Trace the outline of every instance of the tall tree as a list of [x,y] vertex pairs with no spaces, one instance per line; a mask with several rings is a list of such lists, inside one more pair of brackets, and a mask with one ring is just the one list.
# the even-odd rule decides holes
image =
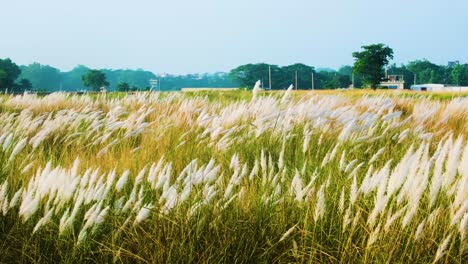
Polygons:
[[123,92],[128,92],[130,89],[130,85],[126,82],[121,82],[117,85],[116,90],[116,91]]
[[389,63],[389,59],[393,59],[393,50],[387,46],[381,43],[379,44],[375,44],[364,46],[362,46],[362,51],[358,52],[354,52],[352,55],[356,60],[353,68],[353,72],[362,76],[364,83],[374,89],[376,89],[379,84],[384,76],[384,67]]
[[[443,66],[437,65],[429,61],[424,59],[425,60],[418,60],[412,61],[407,64],[407,69],[416,75],[416,84],[433,83],[441,83],[445,84],[445,83],[449,82],[449,74],[446,73],[447,69]],[[414,83],[414,76],[413,78],[412,77]]]
[[42,65],[38,63],[34,63],[27,66],[21,66],[21,74],[18,78],[25,78],[29,80],[34,88],[38,89],[42,89],[50,91],[55,91],[63,89],[62,80],[62,76],[60,70],[50,66],[46,65]]
[[101,87],[108,86],[109,84],[104,73],[98,70],[89,70],[86,74],[82,76],[82,80],[84,85],[87,87],[91,87],[93,91],[99,91]]
[[4,90],[9,88],[13,88],[15,81],[20,74],[21,72],[20,68],[13,62],[8,58],[4,59],[0,59],[0,89]]
[[295,64],[282,67],[281,68],[283,76],[282,80],[281,87],[287,87],[291,84],[296,85],[295,82],[296,72],[297,74],[297,87],[294,89],[310,89],[312,85],[311,83],[312,73],[315,73],[314,67],[310,66],[300,63]]

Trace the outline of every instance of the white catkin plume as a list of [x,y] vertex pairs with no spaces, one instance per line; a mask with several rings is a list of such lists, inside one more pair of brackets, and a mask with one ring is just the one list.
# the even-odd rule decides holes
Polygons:
[[286,144],[284,140],[283,142],[280,154],[278,160],[278,170],[282,170],[284,167],[284,158],[285,146]]
[[123,188],[127,182],[128,181],[128,177],[130,173],[130,171],[128,170],[126,170],[119,179],[116,184],[116,188],[117,192],[120,192]]
[[33,196],[31,193],[27,193],[23,199],[23,200],[20,206],[19,213],[23,218],[24,222],[25,222],[37,211],[39,207],[40,199],[38,195]]
[[382,148],[375,153],[370,160],[369,163],[370,164],[377,160],[382,154],[385,150],[385,147]]
[[358,161],[356,158],[355,160],[351,161],[346,167],[344,171],[345,173],[349,172]]
[[290,236],[295,229],[297,225],[297,224],[295,225],[286,231],[280,239],[279,242],[283,241]]
[[32,167],[34,165],[34,161],[31,162],[27,165],[21,170],[21,174],[25,174],[25,173],[29,172],[29,171]]
[[353,182],[351,186],[350,197],[350,202],[352,206],[356,201],[359,193],[359,192],[357,184],[357,178],[355,175],[353,178]]
[[343,212],[344,208],[345,199],[345,195],[344,186],[341,191],[341,193],[339,203],[339,208],[340,212]]
[[445,255],[447,247],[451,239],[451,236],[453,235],[449,235],[448,237],[444,239],[444,241],[440,244],[436,253],[435,259],[434,259],[433,263],[436,263],[438,261]]
[[46,225],[51,219],[52,218],[53,210],[49,210],[45,215],[44,217],[43,217],[39,220],[34,228],[32,233],[34,234],[36,232],[42,227]]
[[352,227],[353,228],[355,228],[357,226],[358,222],[361,218],[361,212],[359,209],[355,216],[353,220]]
[[348,207],[345,212],[344,216],[343,217],[343,223],[342,232],[346,231],[347,227],[351,222],[351,218],[350,220],[351,214],[351,207]]
[[11,208],[15,207],[18,203],[21,197],[23,190],[21,189],[17,191],[13,196],[13,197],[10,202],[10,208]]
[[261,82],[262,81],[258,80],[255,85],[252,91],[253,95],[252,100],[256,100],[259,92],[260,92],[261,88],[260,89]]
[[317,221],[322,218],[326,210],[325,195],[324,191],[325,185],[322,185],[319,190],[318,194],[317,195],[317,201],[314,214],[314,220]]
[[135,184],[139,184],[143,182],[145,174],[146,174],[147,167],[145,166],[139,173],[135,179]]
[[8,192],[8,183],[6,180],[0,187],[0,205],[3,201],[7,196]]
[[287,102],[290,96],[290,94],[292,91],[294,86],[291,84],[286,91],[283,96],[281,100],[282,105],[283,104]]
[[257,175],[259,168],[259,163],[257,159],[256,158],[254,165],[254,167],[252,169],[251,174],[250,172],[248,179],[249,177],[249,181],[253,181],[254,177]]
[[9,206],[9,202],[7,197],[6,197],[1,207],[2,207],[2,209],[3,217],[4,215],[5,217],[8,212],[10,207]]
[[77,243],[77,245],[81,245],[86,239],[88,234],[87,230],[84,227],[80,232],[78,236]]
[[21,140],[21,141],[17,143],[15,147],[11,153],[8,162],[9,160],[9,162],[13,160],[19,152],[23,150],[27,143],[27,138],[25,138]]
[[153,207],[152,205],[146,205],[142,207],[137,215],[136,220],[135,218],[134,225],[135,225],[139,224],[145,220],[150,216],[151,212],[151,211]]
[[405,209],[404,206],[403,208],[399,209],[395,214],[391,215],[392,216],[388,218],[386,223],[384,227],[384,231],[387,232],[390,228],[391,225],[404,213]]
[[380,223],[373,231],[369,236],[368,240],[367,247],[369,247],[375,243],[377,241],[380,230]]
[[308,133],[304,136],[303,149],[302,148],[303,153],[306,153],[308,149],[311,137],[311,135],[312,134]]
[[423,220],[418,226],[415,233],[414,240],[416,241],[420,239],[422,235],[424,228],[425,224],[425,220]]
[[459,230],[462,242],[465,242],[466,237],[467,233],[468,223],[468,212],[466,213],[465,213],[461,221],[460,222],[459,226]]
[[343,150],[340,160],[339,165],[339,170],[342,171],[344,170],[345,166],[346,158],[345,160],[346,150]]
[[7,137],[3,143],[3,151],[7,151],[6,150],[10,145],[10,144],[12,141],[13,137],[13,133],[10,133],[8,137]]

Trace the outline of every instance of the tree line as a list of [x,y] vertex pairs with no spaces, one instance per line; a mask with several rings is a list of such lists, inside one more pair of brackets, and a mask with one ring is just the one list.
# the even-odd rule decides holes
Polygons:
[[74,92],[94,90],[97,91],[104,85],[108,91],[142,91],[150,89],[150,79],[156,79],[159,83],[157,88],[167,91],[178,90],[183,87],[238,87],[238,84],[232,80],[227,73],[220,72],[216,73],[177,75],[166,74],[162,75],[157,75],[151,72],[140,69],[133,70],[129,69],[121,69],[117,70],[103,69],[98,70],[87,67],[83,65],[79,65],[69,71],[62,72],[58,69],[51,66],[38,63],[34,63],[24,66],[19,66],[8,58],[4,59],[0,59],[0,90],[3,91],[22,93],[26,90],[32,90],[40,92],[52,92],[61,91]]
[[416,60],[399,66],[388,63],[393,57],[393,50],[383,44],[364,45],[360,51],[352,53],[355,60],[354,65],[344,65],[337,70],[329,69],[317,69],[313,66],[300,63],[284,66],[262,63],[241,65],[233,69],[228,73],[173,75],[168,74],[158,75],[141,69],[133,70],[114,70],[104,69],[98,70],[79,65],[69,71],[63,72],[51,66],[35,63],[25,66],[19,66],[9,59],[0,59],[0,91],[20,92],[31,90],[48,92],[63,91],[79,91],[90,90],[99,91],[103,86],[109,91],[127,91],[150,90],[150,79],[157,80],[156,89],[165,91],[178,90],[184,87],[236,87],[251,88],[260,79],[263,88],[284,89],[292,84],[297,85],[297,89],[327,89],[346,88],[353,84],[355,88],[367,87],[376,88],[385,76],[385,72],[390,75],[404,75],[405,88],[409,88],[413,84],[434,83],[447,84],[459,86],[468,86],[468,64],[461,64],[457,62],[446,65],[438,65],[427,60]]

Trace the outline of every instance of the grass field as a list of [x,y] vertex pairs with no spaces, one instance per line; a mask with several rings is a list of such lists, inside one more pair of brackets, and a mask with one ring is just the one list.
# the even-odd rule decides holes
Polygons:
[[82,95],[53,94],[43,97],[31,95],[0,97],[0,263],[23,262],[64,263],[131,263],[138,262],[163,263],[467,263],[468,189],[468,96],[456,94],[426,94],[365,91],[319,91],[252,93],[248,91],[201,92]]

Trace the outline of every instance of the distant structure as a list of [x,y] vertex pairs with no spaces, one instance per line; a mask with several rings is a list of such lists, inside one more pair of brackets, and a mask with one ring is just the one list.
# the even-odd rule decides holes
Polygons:
[[380,84],[381,87],[385,87],[389,89],[394,89],[403,90],[404,88],[404,76],[402,75],[388,75]]
[[417,85],[413,85],[411,86],[411,90],[415,91],[428,92],[468,92],[468,87],[466,86],[458,86],[439,84],[419,84]]
[[449,61],[447,65],[449,68],[453,67],[457,65],[459,65],[459,61],[457,60],[455,61]]
[[202,87],[197,88],[193,87],[184,87],[186,88],[181,88],[181,92],[190,92],[207,91],[215,91],[219,92],[224,91],[232,91],[239,90],[239,88],[226,88],[220,87],[218,88]]
[[159,82],[158,79],[150,79],[150,90],[152,91],[159,90],[159,85],[158,87]]

